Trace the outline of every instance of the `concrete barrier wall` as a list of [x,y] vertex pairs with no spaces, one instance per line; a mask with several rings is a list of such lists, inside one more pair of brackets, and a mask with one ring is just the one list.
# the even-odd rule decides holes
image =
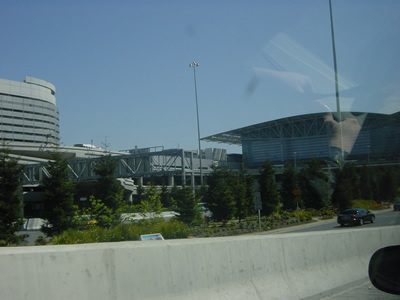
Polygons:
[[77,245],[0,248],[0,299],[166,299],[298,299],[310,297],[316,298],[322,293],[362,279],[367,277],[368,263],[371,256],[377,249],[389,245],[400,244],[400,235],[397,227],[359,228],[320,232],[273,235],[255,235],[235,237],[138,242],[127,242]]

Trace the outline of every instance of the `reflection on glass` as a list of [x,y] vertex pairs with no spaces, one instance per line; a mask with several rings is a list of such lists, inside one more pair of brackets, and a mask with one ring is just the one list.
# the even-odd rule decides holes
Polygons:
[[[398,155],[400,143],[396,133],[398,126],[398,117],[395,113],[400,110],[400,90],[399,61],[394,53],[400,49],[399,18],[395,12],[400,10],[397,4],[389,10],[384,4],[372,0],[367,3],[332,1],[333,9],[338,70],[338,92],[340,92],[340,113],[335,95],[335,73],[332,58],[332,48],[322,53],[319,49],[329,43],[331,31],[321,23],[313,23],[314,19],[307,11],[301,11],[303,17],[300,23],[289,26],[283,31],[277,32],[251,61],[250,66],[254,74],[246,86],[246,96],[250,98],[259,98],[263,92],[271,108],[279,111],[282,116],[292,116],[310,113],[322,113],[331,137],[327,145],[332,160],[336,161],[347,158],[351,159],[358,158],[360,154],[369,158],[376,153],[388,157]],[[397,144],[387,149],[381,148],[388,143],[376,143],[379,135],[387,137],[396,136],[391,142]],[[306,151],[291,144],[290,152],[302,153]],[[320,30],[325,30],[325,39],[310,40],[310,36],[321,37]],[[371,113],[384,113],[390,116],[369,115]],[[329,20],[327,4],[325,18]],[[319,155],[308,153],[309,158]],[[371,26],[375,28],[370,32],[366,32]],[[367,128],[362,129],[367,118]],[[309,16],[310,22],[303,21]],[[285,157],[280,156],[280,160],[284,161]],[[289,146],[289,142],[283,146]]]

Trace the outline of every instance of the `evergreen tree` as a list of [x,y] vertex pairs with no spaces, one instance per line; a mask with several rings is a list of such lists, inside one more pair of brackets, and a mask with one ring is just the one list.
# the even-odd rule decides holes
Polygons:
[[143,186],[142,185],[138,185],[137,188],[135,197],[133,199],[133,203],[137,205],[141,203],[141,202],[144,198],[145,190]]
[[314,157],[310,162],[308,166],[303,167],[299,175],[299,183],[302,194],[302,200],[304,201],[304,205],[308,208],[320,209],[331,205],[330,198],[330,192],[329,179],[326,173],[322,170],[321,164],[319,160]]
[[360,185],[361,199],[372,200],[373,198],[373,188],[372,190],[373,182],[373,177],[371,171],[372,170],[369,166],[365,165],[363,165],[360,170]]
[[208,191],[206,199],[207,205],[213,215],[213,218],[219,221],[226,221],[231,219],[235,216],[236,212],[236,206],[234,193],[232,187],[229,183],[233,182],[230,179],[233,173],[226,168],[228,167],[221,167],[213,166],[213,172],[207,177],[208,187]]
[[379,174],[380,176],[379,184],[380,188],[380,202],[392,202],[395,198],[397,193],[397,189],[398,185],[397,184],[395,168],[391,166],[384,166]]
[[242,166],[239,174],[235,174],[232,178],[232,183],[233,191],[235,196],[236,208],[236,215],[240,222],[248,216],[254,209],[254,198],[253,185],[254,181],[250,176],[246,174],[246,170]]
[[251,215],[253,211],[254,213],[255,208],[254,205],[254,201],[255,197],[254,190],[255,181],[254,176],[247,174],[244,177],[244,179],[246,183],[246,203],[248,207],[248,215]]
[[174,195],[174,199],[177,205],[177,210],[179,213],[178,219],[183,222],[190,225],[196,223],[201,223],[201,214],[199,209],[198,202],[195,197],[191,188],[187,186],[183,186],[181,189],[177,189]]
[[8,149],[0,149],[0,246],[5,246],[9,244],[17,244],[24,240],[24,236],[17,236],[15,233],[20,230],[23,223],[22,214],[23,208],[21,202],[22,193],[19,189],[20,185],[20,178],[22,167],[18,166],[18,160],[10,158]]
[[332,203],[338,206],[339,209],[342,210],[352,207],[352,200],[358,199],[361,197],[360,190],[360,183],[359,176],[353,163],[345,163],[343,167],[336,169],[335,173],[336,175],[336,181],[333,192],[332,197]]
[[352,196],[351,189],[352,191],[352,182],[346,176],[346,172],[345,168],[338,168],[335,173],[336,173],[336,178],[335,187],[332,196],[332,201],[333,205],[337,206],[340,211],[347,209],[352,207],[352,202],[350,201],[354,200]]
[[292,209],[292,210],[297,208],[297,202],[295,202],[295,197],[294,192],[299,189],[298,178],[297,172],[294,167],[293,163],[288,163],[290,164],[286,165],[284,171],[282,175],[282,188],[280,193],[281,195],[281,199],[284,209]]
[[360,178],[359,171],[356,167],[354,163],[348,162],[347,162],[344,167],[344,168],[346,172],[346,176],[348,179],[352,184],[351,194],[353,199],[360,199],[361,197]]
[[111,209],[115,212],[124,204],[122,199],[123,197],[123,189],[120,183],[117,179],[115,175],[116,170],[117,166],[117,162],[111,158],[111,155],[106,155],[97,162],[95,166],[94,171],[99,177],[96,184],[95,189],[95,198],[101,200],[107,207]]
[[77,215],[78,207],[74,203],[74,197],[73,193],[74,187],[74,183],[70,181],[68,163],[66,159],[63,159],[62,154],[58,152],[51,153],[52,159],[46,167],[46,168],[50,176],[43,179],[43,183],[45,192],[44,201],[44,216],[45,222],[41,230],[48,236],[58,235],[68,228],[75,228],[77,225]]
[[263,214],[268,216],[276,210],[280,201],[280,197],[275,180],[275,171],[270,161],[266,160],[263,165],[263,167],[260,172],[260,175],[258,180],[261,199],[262,205],[262,210]]
[[236,216],[239,220],[239,222],[243,219],[248,215],[248,207],[246,193],[246,183],[242,178],[238,176],[233,176],[235,177],[232,177],[231,181],[233,192],[234,197],[236,205]]
[[161,202],[163,206],[163,207],[167,208],[171,208],[173,207],[173,203],[172,199],[171,194],[168,190],[167,186],[166,185],[162,185],[161,190]]

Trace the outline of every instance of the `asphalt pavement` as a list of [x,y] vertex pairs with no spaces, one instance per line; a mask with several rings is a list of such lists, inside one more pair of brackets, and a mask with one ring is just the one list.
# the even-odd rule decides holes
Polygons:
[[21,235],[27,235],[27,237],[25,239],[26,243],[23,244],[23,246],[31,246],[35,245],[35,240],[40,236],[46,237],[45,236],[45,234],[39,230],[22,230],[24,231],[20,231],[16,234]]
[[384,300],[399,299],[400,296],[386,293],[375,288],[369,280],[370,279],[366,279],[365,281],[356,285],[343,290],[333,294],[333,295],[320,299],[323,300],[333,300],[331,299],[340,300],[353,299],[374,300],[379,300],[386,299]]

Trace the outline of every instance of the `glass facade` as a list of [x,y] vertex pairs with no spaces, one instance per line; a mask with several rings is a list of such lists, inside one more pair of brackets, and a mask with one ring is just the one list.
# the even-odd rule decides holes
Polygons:
[[[336,147],[332,142],[336,132],[327,124],[325,112],[291,117],[253,125],[208,137],[202,140],[234,143],[242,145],[243,161],[247,169],[260,168],[267,158],[274,164],[282,164],[288,161],[306,162],[314,158],[329,160],[334,156]],[[400,159],[400,113],[388,114],[342,112],[347,118],[351,114],[362,126],[357,135],[351,138],[352,143],[345,154],[348,159],[361,164],[368,162],[380,162],[397,163]],[[342,141],[346,146],[346,137]]]

